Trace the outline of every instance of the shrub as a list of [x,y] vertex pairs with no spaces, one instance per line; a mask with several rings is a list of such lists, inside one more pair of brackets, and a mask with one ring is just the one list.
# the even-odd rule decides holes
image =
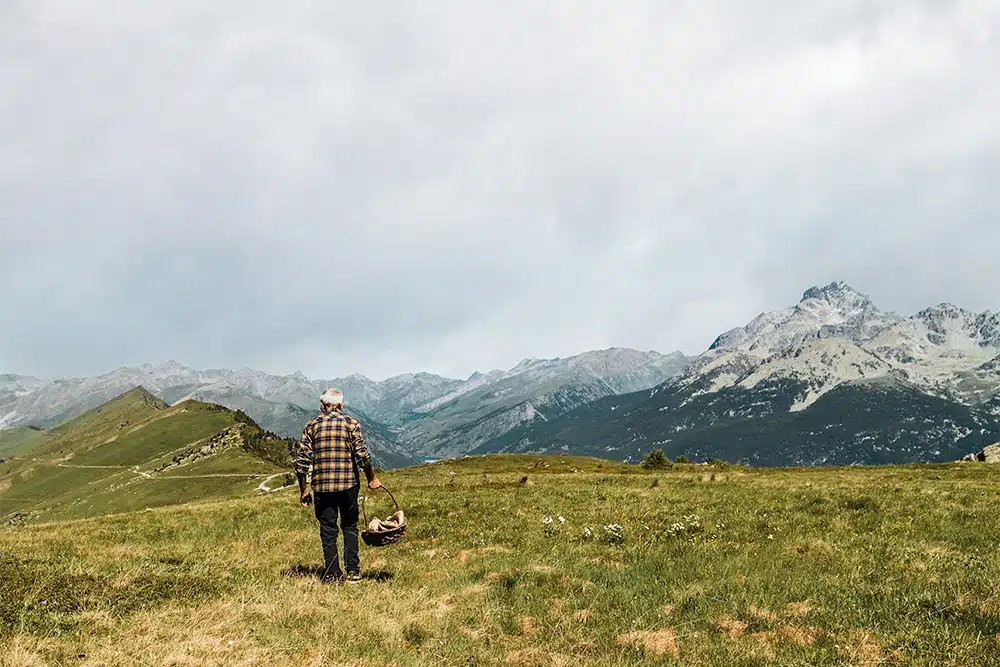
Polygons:
[[676,462],[680,464],[686,464],[690,462],[687,456],[686,455],[682,455],[677,457]]
[[236,422],[256,427],[258,426],[243,410],[237,409],[234,413],[234,418]]
[[255,425],[246,424],[243,429],[243,440],[242,449],[247,452],[281,467],[288,468],[293,466],[297,453],[299,441],[294,439],[281,437],[273,433],[261,429]]
[[665,456],[662,449],[654,449],[647,454],[642,464],[642,467],[648,470],[657,470],[670,468],[673,464],[668,457]]

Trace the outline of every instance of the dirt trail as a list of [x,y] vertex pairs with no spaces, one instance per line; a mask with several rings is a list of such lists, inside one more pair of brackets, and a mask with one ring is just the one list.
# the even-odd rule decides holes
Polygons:
[[132,470],[132,471],[146,479],[188,479],[211,478],[256,478],[261,476],[261,473],[246,472],[244,473],[223,473],[203,474],[181,475],[153,475],[146,471]]
[[276,473],[269,476],[261,482],[259,486],[254,490],[266,492],[271,492],[286,488],[286,486],[284,485],[275,489],[271,489],[267,484],[273,479],[278,477],[282,477],[287,473],[281,472],[283,473]]
[[[64,468],[87,469],[128,470],[145,479],[190,479],[213,478],[261,478],[262,473],[247,472],[243,473],[219,473],[184,475],[155,475],[146,471],[138,470],[136,466],[110,465],[78,465],[40,461],[35,462]],[[267,486],[270,481],[278,477],[283,477],[286,473],[282,472],[268,475],[255,490],[270,492],[279,490],[285,486],[273,489]]]
[[156,475],[155,479],[185,479],[208,478],[224,478],[241,477],[245,478],[250,477],[255,478],[260,477],[260,473],[246,472],[248,473],[223,473],[192,475]]
[[60,463],[54,464],[58,467],[82,469],[128,469],[130,466],[114,465],[107,465],[103,466],[99,465],[76,465]]

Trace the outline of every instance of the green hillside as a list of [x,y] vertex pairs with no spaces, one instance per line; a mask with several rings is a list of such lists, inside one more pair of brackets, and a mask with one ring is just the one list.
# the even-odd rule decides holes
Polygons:
[[44,444],[48,437],[47,432],[39,428],[26,427],[6,430],[0,430],[0,459],[6,459],[26,455],[36,448]]
[[[619,463],[574,457],[489,456],[423,465],[383,475],[410,517],[409,537],[388,549],[362,548],[363,584],[325,587],[315,579],[322,562],[315,520],[292,491],[75,521],[0,527],[0,665],[418,665],[591,666],[691,665],[710,666],[1000,666],[1000,542],[1000,469],[985,464],[752,470],[724,466],[679,465],[655,472]],[[226,470],[240,463],[220,458],[201,461],[202,470]],[[391,506],[379,495],[369,509],[384,516]]]
[[0,466],[0,522],[63,520],[206,499],[248,495],[269,477],[277,488],[283,484],[290,465],[286,442],[263,431],[245,416],[213,404],[189,401],[170,407],[139,387],[52,430],[27,453]]

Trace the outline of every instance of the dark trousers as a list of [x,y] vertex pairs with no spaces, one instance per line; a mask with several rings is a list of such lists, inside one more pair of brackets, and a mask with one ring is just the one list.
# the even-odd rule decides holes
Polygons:
[[341,528],[344,534],[344,558],[347,574],[360,573],[359,542],[358,522],[359,516],[358,498],[359,485],[343,491],[320,493],[314,493],[314,502],[315,514],[320,524],[320,534],[325,562],[325,571],[324,578],[333,578],[342,576],[338,555],[338,528],[337,523],[339,514]]

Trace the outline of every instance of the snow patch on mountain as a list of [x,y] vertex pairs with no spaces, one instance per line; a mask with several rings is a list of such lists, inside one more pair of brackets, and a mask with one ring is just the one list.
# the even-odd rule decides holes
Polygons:
[[956,375],[973,369],[1000,354],[1000,314],[985,313],[976,314],[946,303],[923,311],[880,332],[865,344],[866,348],[899,368],[906,369],[916,382],[929,386],[952,382]]
[[791,379],[806,387],[791,410],[802,410],[842,383],[900,373],[927,394],[976,404],[1000,395],[1000,374],[985,366],[1000,355],[1000,313],[974,313],[949,304],[941,304],[908,317],[880,311],[870,299],[841,281],[806,290],[801,301],[793,307],[759,315],[745,326],[720,335],[705,354],[696,359],[677,383],[691,387],[691,398],[736,386],[749,389],[773,380]]
[[892,366],[852,342],[838,339],[828,339],[808,342],[781,352],[768,359],[751,374],[739,382],[740,388],[751,389],[764,382],[785,379],[799,381],[807,388],[790,409],[796,411],[805,409],[826,393],[845,382],[885,376],[892,371]]
[[811,339],[838,338],[859,342],[866,340],[879,331],[900,320],[898,316],[881,312],[869,298],[842,282],[835,282],[823,287],[815,287],[807,290],[798,304],[790,308],[761,314],[744,327],[732,330],[718,337],[709,350],[739,350],[765,357]]
[[454,390],[445,394],[414,409],[414,412],[421,413],[426,413],[431,412],[437,408],[486,385],[493,384],[509,376],[508,372],[496,370],[486,374],[476,373]]

